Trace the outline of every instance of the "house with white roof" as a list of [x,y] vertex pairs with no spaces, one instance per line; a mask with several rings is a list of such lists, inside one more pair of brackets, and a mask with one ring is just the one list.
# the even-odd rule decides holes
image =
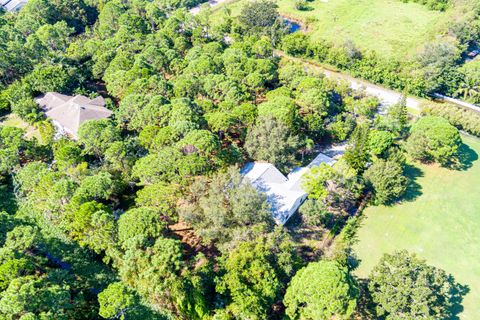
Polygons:
[[77,140],[77,133],[79,128],[82,123],[88,120],[96,120],[110,117],[113,112],[105,107],[105,100],[101,96],[91,99],[82,95],[69,96],[53,92],[50,92],[35,99],[37,103],[43,110],[46,116],[51,119],[59,134],[68,135]]
[[258,191],[266,194],[274,220],[281,225],[285,224],[301,205],[308,195],[303,189],[301,185],[301,177],[313,167],[318,166],[323,162],[331,166],[337,161],[321,152],[308,166],[295,169],[286,176],[281,173],[275,166],[269,163],[259,162],[252,162],[248,163],[241,169],[241,173],[245,180],[252,184]]
[[27,0],[0,0],[0,6],[9,12],[17,12],[29,1]]

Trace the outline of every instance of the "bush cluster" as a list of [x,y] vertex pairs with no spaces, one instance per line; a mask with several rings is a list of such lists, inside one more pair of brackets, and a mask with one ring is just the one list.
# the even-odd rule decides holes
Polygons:
[[423,113],[429,115],[440,116],[448,120],[454,126],[471,134],[476,136],[480,136],[480,114],[476,111],[460,107],[450,104],[444,103],[446,104],[429,104],[423,107]]
[[300,33],[293,33],[284,37],[282,43],[282,48],[285,53],[293,56],[311,59],[328,64],[341,70],[346,71],[355,77],[359,77],[377,84],[383,85],[390,88],[401,91],[406,91],[412,94],[420,96],[426,96],[432,93],[429,88],[433,87],[422,77],[417,73],[411,73],[407,70],[411,69],[408,64],[401,64],[396,61],[383,59],[372,51],[364,52],[359,49],[350,41],[345,42],[343,45],[339,46],[326,41],[310,41],[307,35]]

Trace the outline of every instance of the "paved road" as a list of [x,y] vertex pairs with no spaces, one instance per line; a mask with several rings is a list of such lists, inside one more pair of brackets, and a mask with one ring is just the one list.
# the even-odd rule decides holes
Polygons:
[[467,108],[480,112],[480,107],[466,102],[461,100],[452,98],[439,94],[435,94],[436,98],[448,102]]
[[210,7],[214,7],[219,5],[229,0],[210,0],[210,1],[200,4],[194,7],[189,10],[192,15],[197,15],[201,10],[202,6],[206,4],[207,3]]
[[[343,80],[349,83],[351,88],[356,90],[360,89],[364,89],[367,94],[377,97],[381,102],[383,106],[387,106],[392,105],[400,101],[402,94],[393,90],[377,85],[371,83],[367,81],[358,79],[345,74],[330,70],[309,61],[303,59],[290,56],[279,50],[275,50],[275,54],[292,61],[300,62],[310,69],[319,71],[325,74],[327,78],[330,78],[339,80]],[[480,112],[480,107],[458,99],[456,99],[439,94],[435,94],[436,99],[465,108]],[[406,103],[407,108],[416,111],[421,111],[421,105],[425,102],[433,102],[430,100],[410,96],[407,98]]]
[[[341,73],[326,69],[323,67],[300,58],[297,58],[287,55],[281,51],[275,50],[275,55],[280,56],[292,61],[296,61],[302,63],[312,70],[316,70],[324,73],[327,78],[342,80],[348,82],[351,88],[355,90],[363,89],[369,95],[375,96],[380,100],[382,105],[387,106],[398,103],[402,99],[402,94],[398,92],[370,83],[366,81],[357,79]],[[406,107],[420,112],[421,109],[421,104],[423,100],[419,98],[407,97],[406,103]]]

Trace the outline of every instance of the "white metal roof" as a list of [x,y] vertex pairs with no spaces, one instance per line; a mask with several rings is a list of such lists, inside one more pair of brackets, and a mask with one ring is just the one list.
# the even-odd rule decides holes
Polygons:
[[307,194],[303,189],[301,185],[302,176],[310,170],[313,166],[318,166],[322,163],[326,163],[331,166],[337,161],[321,153],[307,166],[293,169],[286,178],[276,167],[269,163],[259,162],[252,162],[248,163],[242,168],[241,173],[258,191],[266,194],[267,198],[273,217],[278,224],[285,224],[305,199]]
[[318,166],[323,163],[325,163],[331,166],[337,161],[334,159],[322,153],[319,153],[316,157],[307,167],[310,168],[317,166]]
[[20,10],[28,1],[29,0],[0,0],[0,3],[5,10],[11,12],[16,12]]
[[241,173],[244,177],[248,178],[252,184],[265,182],[270,183],[283,183],[287,181],[287,178],[273,165],[269,163],[261,162],[249,162],[242,168]]

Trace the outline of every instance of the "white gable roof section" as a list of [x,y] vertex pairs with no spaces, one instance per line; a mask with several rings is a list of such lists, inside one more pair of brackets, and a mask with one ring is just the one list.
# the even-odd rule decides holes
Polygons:
[[319,166],[322,162],[331,166],[337,161],[329,157],[324,154],[320,153],[308,166],[294,169],[285,177],[276,167],[269,163],[259,162],[252,162],[248,163],[242,168],[241,173],[246,181],[250,183],[260,192],[265,193],[274,219],[277,223],[282,225],[286,223],[291,216],[296,212],[308,195],[301,186],[301,180],[304,174],[308,172],[312,167]]
[[6,11],[11,12],[17,12],[24,6],[25,6],[28,1],[29,0],[0,0],[0,4]]

